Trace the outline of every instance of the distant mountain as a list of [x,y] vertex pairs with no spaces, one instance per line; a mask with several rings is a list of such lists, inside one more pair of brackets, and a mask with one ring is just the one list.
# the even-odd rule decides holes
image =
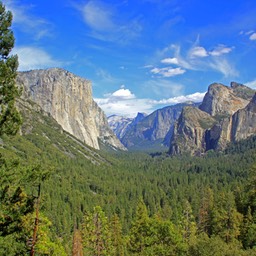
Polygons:
[[129,127],[133,120],[133,118],[128,118],[116,115],[112,115],[107,118],[108,119],[108,123],[110,127],[119,139],[121,139],[122,138]]
[[147,116],[147,114],[139,112],[135,118],[129,118],[121,116],[116,115],[112,115],[108,117],[108,122],[110,127],[114,132],[116,135],[120,140],[121,141],[124,136],[125,136],[126,132],[130,129]]
[[185,107],[176,123],[171,137],[170,152],[172,154],[176,154],[189,153],[195,155],[203,154],[210,149],[217,150],[223,150],[231,142],[235,142],[248,137],[256,133],[256,98],[254,90],[244,85],[232,82],[230,87],[216,83],[210,85],[201,105],[200,104],[199,109],[191,107]]
[[125,148],[120,142],[108,125],[107,119],[104,113],[93,100],[92,95],[92,90],[90,81],[77,76],[63,69],[57,68],[50,68],[52,69],[40,70],[35,70],[19,73],[17,79],[17,84],[23,88],[23,99],[32,101],[39,105],[42,109],[50,115],[60,124],[63,129],[88,145],[96,149],[100,149],[99,140],[104,143],[116,148],[124,150]]
[[166,107],[159,109],[148,115],[140,113],[133,120],[120,117],[112,116],[107,119],[110,125],[123,144],[125,146],[129,149],[140,150],[148,150],[152,149],[158,150],[169,146],[170,136],[172,133],[175,121],[177,120],[184,106],[198,106],[198,104],[192,102],[188,102]]

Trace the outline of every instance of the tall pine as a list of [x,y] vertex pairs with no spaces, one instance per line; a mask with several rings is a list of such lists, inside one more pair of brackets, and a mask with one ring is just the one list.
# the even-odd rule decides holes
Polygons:
[[21,116],[16,108],[15,103],[16,98],[20,96],[20,91],[16,85],[16,80],[18,64],[18,59],[17,55],[11,55],[12,48],[14,47],[14,41],[15,41],[13,33],[11,29],[12,19],[12,13],[5,10],[5,6],[0,1],[0,135],[6,134],[13,135],[17,133],[21,124]]

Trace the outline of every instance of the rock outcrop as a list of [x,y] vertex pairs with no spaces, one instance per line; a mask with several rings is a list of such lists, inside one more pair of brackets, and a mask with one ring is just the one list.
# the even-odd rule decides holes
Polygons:
[[36,102],[44,111],[48,113],[61,125],[63,129],[90,146],[96,149],[99,149],[99,140],[100,140],[118,149],[125,149],[124,147],[116,137],[108,125],[107,119],[104,113],[93,100],[92,95],[92,90],[90,81],[75,75],[63,69],[55,68],[43,70],[35,70],[18,73],[17,84],[23,87],[23,98]]
[[207,129],[211,128],[217,121],[207,113],[199,109],[194,107],[189,107],[184,107],[180,116],[176,124],[175,124],[170,146],[170,154],[179,154],[183,153],[188,152],[194,155],[199,155],[206,150],[206,144],[205,137]]
[[221,84],[215,83],[210,85],[208,91],[205,96],[202,103],[198,109],[193,108],[189,109],[185,108],[177,122],[171,138],[170,154],[181,154],[186,152],[194,155],[197,154],[203,154],[209,150],[222,150],[226,147],[228,143],[247,138],[256,133],[256,100],[255,91],[241,84],[232,82],[230,88]]

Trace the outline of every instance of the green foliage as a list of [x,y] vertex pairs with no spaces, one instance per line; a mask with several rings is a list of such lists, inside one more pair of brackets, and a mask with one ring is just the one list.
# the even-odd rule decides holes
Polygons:
[[20,167],[18,161],[13,161],[9,162],[2,158],[1,157],[0,172],[1,177],[0,190],[0,247],[2,251],[2,255],[25,255],[28,249],[27,245],[27,241],[29,236],[30,230],[24,227],[24,218],[30,214],[34,210],[34,206],[33,197],[28,195],[25,191],[24,186],[21,179],[21,174],[24,170]]
[[84,250],[86,255],[95,255],[99,256],[108,255],[113,255],[113,250],[111,238],[109,228],[108,221],[104,213],[101,208],[102,207],[96,206],[94,209],[93,213],[90,213],[85,216],[83,226],[83,238]]
[[11,12],[5,10],[4,5],[0,1],[0,135],[7,134],[13,135],[17,133],[22,122],[21,116],[20,115],[16,108],[15,103],[16,98],[21,94],[15,83],[17,72],[18,64],[18,60],[17,56],[9,56],[10,53],[14,45],[14,36],[12,30],[10,29],[12,22],[12,16]]

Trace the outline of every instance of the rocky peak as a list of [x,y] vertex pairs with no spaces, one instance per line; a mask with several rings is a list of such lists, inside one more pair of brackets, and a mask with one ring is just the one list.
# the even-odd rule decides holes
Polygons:
[[[225,86],[225,85],[218,83],[214,83],[209,86],[208,91],[205,96],[202,103],[199,108],[203,111],[207,112],[208,113],[212,116],[228,116],[234,114],[237,110],[245,107],[249,102],[248,100],[238,96],[240,95],[243,90],[241,85],[233,82],[233,88]],[[240,91],[240,93],[237,92]]]
[[134,126],[136,124],[145,118],[147,115],[146,113],[142,113],[138,112],[136,117],[134,118],[133,122]]
[[17,77],[17,84],[23,87],[23,98],[32,100],[38,104],[43,110],[51,115],[62,127],[65,130],[90,146],[99,150],[99,144],[98,139],[103,140],[104,142],[116,147],[124,149],[124,147],[109,128],[106,117],[104,113],[93,100],[92,93],[91,82],[83,78],[77,76],[63,69],[57,68],[51,68],[51,69],[20,72]]

